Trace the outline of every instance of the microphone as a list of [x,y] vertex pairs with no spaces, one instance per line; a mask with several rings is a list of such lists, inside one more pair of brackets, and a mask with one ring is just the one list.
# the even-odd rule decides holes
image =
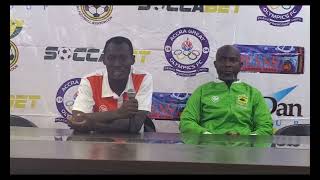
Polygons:
[[[136,93],[134,89],[128,89],[127,94],[129,100],[132,99],[134,99],[136,95]],[[131,119],[134,118],[134,115],[130,115],[129,118],[130,118],[129,121],[129,128],[130,130]]]
[[128,89],[127,94],[129,99],[134,99],[136,95],[136,93],[134,89]]

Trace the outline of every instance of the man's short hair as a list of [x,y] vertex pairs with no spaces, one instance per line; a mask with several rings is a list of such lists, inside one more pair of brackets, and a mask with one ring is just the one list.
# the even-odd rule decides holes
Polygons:
[[222,46],[217,49],[216,56],[217,57],[220,53],[225,51],[230,52],[230,50],[232,50],[236,52],[239,56],[240,58],[240,51],[236,46],[232,45],[224,45]]
[[103,52],[106,53],[106,48],[107,50],[108,45],[112,43],[120,45],[119,44],[125,43],[129,46],[130,52],[132,55],[133,53],[133,47],[131,41],[127,38],[121,36],[118,36],[110,38],[107,42],[106,40],[105,46]]

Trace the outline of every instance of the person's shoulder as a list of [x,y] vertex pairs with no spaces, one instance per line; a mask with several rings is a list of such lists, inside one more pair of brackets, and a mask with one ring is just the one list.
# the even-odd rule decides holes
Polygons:
[[152,75],[148,72],[140,69],[132,68],[132,73],[136,75],[144,75],[150,77],[152,77]]
[[205,83],[198,86],[195,90],[196,91],[201,91],[201,90],[209,88],[209,89],[213,87],[212,86],[216,83],[212,81]]
[[200,87],[202,88],[211,86],[215,84],[215,82],[211,81],[206,83],[205,83],[199,86]]
[[104,74],[105,72],[106,74],[106,69],[99,69],[95,71],[87,74],[83,76],[83,78],[87,78],[95,76],[103,76]]
[[139,76],[143,76],[144,82],[145,83],[152,83],[152,75],[148,72],[138,69],[133,68],[132,70],[132,74],[135,75]]

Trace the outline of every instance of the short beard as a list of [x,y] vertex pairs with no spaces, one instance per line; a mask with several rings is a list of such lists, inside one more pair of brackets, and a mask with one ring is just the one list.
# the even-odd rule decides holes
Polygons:
[[218,78],[223,81],[227,81],[231,82],[236,81],[238,80],[235,74],[233,74],[232,77],[228,76],[229,77],[223,77],[219,76]]

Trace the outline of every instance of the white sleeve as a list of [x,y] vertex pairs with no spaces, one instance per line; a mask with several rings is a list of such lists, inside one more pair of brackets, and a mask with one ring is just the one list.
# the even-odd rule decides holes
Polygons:
[[143,80],[139,89],[139,90],[136,95],[136,98],[138,102],[138,110],[142,110],[151,112],[152,98],[153,88],[153,84],[152,77],[150,74],[146,74],[146,75]]
[[78,93],[77,97],[74,102],[73,107],[72,109],[75,110],[80,111],[85,113],[89,113],[93,112],[93,107],[95,103],[93,98],[92,91],[90,83],[87,78],[82,78],[80,84],[78,88]]

